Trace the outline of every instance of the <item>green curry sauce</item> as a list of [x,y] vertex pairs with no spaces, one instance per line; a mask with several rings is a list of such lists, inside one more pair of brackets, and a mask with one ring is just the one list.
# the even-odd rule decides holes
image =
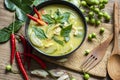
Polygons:
[[[85,29],[84,31],[84,26],[83,22],[81,18],[77,13],[77,12],[72,9],[69,7],[61,5],[50,5],[43,8],[44,9],[39,10],[39,13],[41,13],[41,10],[44,10],[44,13],[42,14],[41,15],[42,20],[48,24],[44,26],[42,26],[31,20],[30,23],[28,30],[28,34],[31,42],[35,47],[36,49],[41,51],[46,54],[52,56],[59,56],[64,55],[72,51],[78,47],[82,41],[84,37]],[[37,17],[36,13],[34,16]]]

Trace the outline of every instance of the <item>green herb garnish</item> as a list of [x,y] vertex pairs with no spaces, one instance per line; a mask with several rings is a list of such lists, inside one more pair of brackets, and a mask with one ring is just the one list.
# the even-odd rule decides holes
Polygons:
[[59,10],[58,8],[57,10],[51,18],[51,14],[48,14],[42,15],[42,19],[49,24],[53,24],[62,23],[63,25],[64,22],[68,22],[69,16],[70,18],[70,13],[69,12],[61,13]]
[[62,29],[60,33],[61,36],[64,37],[65,41],[68,42],[69,41],[68,38],[69,40],[69,35],[71,31],[72,27],[72,24],[68,25],[67,27],[63,28]]
[[47,37],[44,31],[43,29],[42,31],[42,29],[35,26],[34,25],[33,30],[34,32],[37,37],[41,39],[46,39]]

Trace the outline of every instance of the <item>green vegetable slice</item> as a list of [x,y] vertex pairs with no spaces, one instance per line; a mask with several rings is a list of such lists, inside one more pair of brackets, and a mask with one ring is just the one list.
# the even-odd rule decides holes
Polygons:
[[64,42],[56,38],[58,37],[54,36],[53,35],[52,39],[59,44],[63,46],[64,44]]
[[44,30],[41,29],[41,28],[34,26],[32,27],[35,34],[38,38],[42,39],[46,39],[47,37],[44,31]]

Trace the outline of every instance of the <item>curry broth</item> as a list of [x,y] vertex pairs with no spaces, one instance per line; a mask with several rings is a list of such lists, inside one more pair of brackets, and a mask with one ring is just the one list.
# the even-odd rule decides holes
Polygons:
[[[67,12],[71,13],[70,14],[70,16],[67,23],[66,21],[64,24],[64,26],[68,26],[68,25],[72,24],[72,28],[69,34],[69,41],[64,41],[65,38],[62,36],[61,35],[61,30],[62,28],[58,26],[62,24],[61,23],[53,24],[49,24],[45,26],[38,25],[37,23],[31,20],[30,23],[28,30],[28,34],[31,42],[35,47],[37,50],[41,51],[45,54],[52,56],[59,56],[64,55],[72,51],[78,47],[82,41],[83,40],[85,31],[83,22],[81,18],[77,13],[77,12],[70,8],[71,7],[60,5],[50,5],[45,7],[41,10],[44,10],[45,14],[51,14],[51,16],[54,16],[55,11],[58,9],[60,10],[61,14]],[[34,31],[33,28],[34,27],[41,28],[43,30],[47,37],[47,39],[41,39],[36,36]],[[53,38],[55,36],[55,38],[60,39],[57,41],[61,41],[61,44],[56,42]],[[79,35],[80,36],[76,36],[77,32]],[[33,16],[37,17],[36,14]],[[55,32],[59,32],[57,33],[55,34]],[[40,11],[39,11],[40,13],[42,12]],[[57,26],[59,27],[56,27]]]

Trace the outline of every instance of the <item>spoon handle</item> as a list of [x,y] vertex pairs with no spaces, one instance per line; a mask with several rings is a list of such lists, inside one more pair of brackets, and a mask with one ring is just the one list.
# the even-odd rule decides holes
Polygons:
[[119,29],[119,9],[118,2],[115,2],[114,5],[114,44],[112,54],[114,54],[118,53],[119,49],[118,41]]

